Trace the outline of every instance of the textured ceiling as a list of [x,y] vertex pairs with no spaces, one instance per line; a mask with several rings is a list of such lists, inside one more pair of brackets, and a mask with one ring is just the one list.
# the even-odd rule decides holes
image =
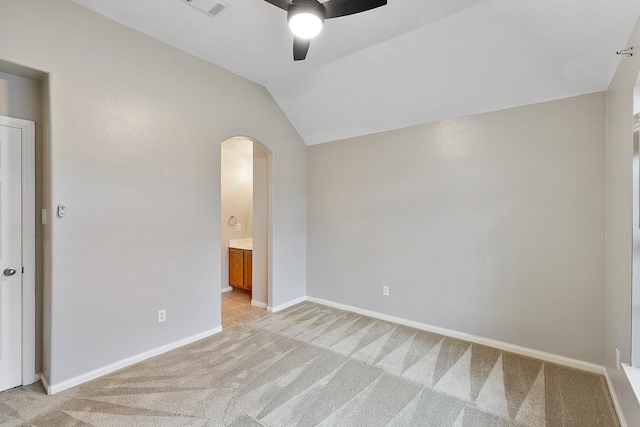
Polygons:
[[213,18],[178,0],[72,0],[80,5],[218,65],[267,87],[307,144],[315,144],[418,124],[605,90],[619,61],[614,51],[623,49],[640,14],[640,0],[486,0],[388,0],[388,5],[360,14],[327,20],[322,33],[313,40],[306,61],[292,61],[292,37],[286,23],[286,12],[260,0],[230,0],[230,5]]

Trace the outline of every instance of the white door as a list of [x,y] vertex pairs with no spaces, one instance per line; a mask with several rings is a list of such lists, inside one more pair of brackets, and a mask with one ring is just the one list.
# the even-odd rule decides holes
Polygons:
[[21,181],[22,171],[22,129],[6,126],[0,126],[0,391],[22,385],[22,263],[22,185]]

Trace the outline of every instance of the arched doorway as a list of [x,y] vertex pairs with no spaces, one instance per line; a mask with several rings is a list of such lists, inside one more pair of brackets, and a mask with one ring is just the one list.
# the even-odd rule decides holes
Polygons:
[[221,260],[222,324],[223,328],[244,321],[253,316],[262,314],[270,304],[272,292],[271,273],[272,201],[272,154],[264,145],[252,138],[241,136],[236,136],[221,142],[221,201]]

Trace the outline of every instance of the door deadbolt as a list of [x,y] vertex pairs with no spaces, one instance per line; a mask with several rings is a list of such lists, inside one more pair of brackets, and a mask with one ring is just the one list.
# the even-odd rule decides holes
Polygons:
[[4,270],[4,275],[9,276],[13,276],[16,272],[16,270],[12,268],[8,268]]

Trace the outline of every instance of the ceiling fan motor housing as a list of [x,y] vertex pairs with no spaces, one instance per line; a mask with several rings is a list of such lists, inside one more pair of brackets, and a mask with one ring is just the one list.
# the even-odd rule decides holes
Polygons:
[[322,29],[323,25],[325,19],[335,18],[359,13],[373,9],[387,4],[387,0],[328,0],[321,4],[318,0],[264,0],[267,2],[281,9],[287,11],[287,17],[290,29],[294,35],[293,57],[295,61],[304,60],[307,54],[310,45],[310,41],[313,37],[317,36]]
[[294,0],[288,10],[287,18],[289,22],[292,17],[300,13],[310,13],[315,15],[319,17],[322,22],[324,22],[326,15],[326,10],[324,6],[319,2],[315,0]]

